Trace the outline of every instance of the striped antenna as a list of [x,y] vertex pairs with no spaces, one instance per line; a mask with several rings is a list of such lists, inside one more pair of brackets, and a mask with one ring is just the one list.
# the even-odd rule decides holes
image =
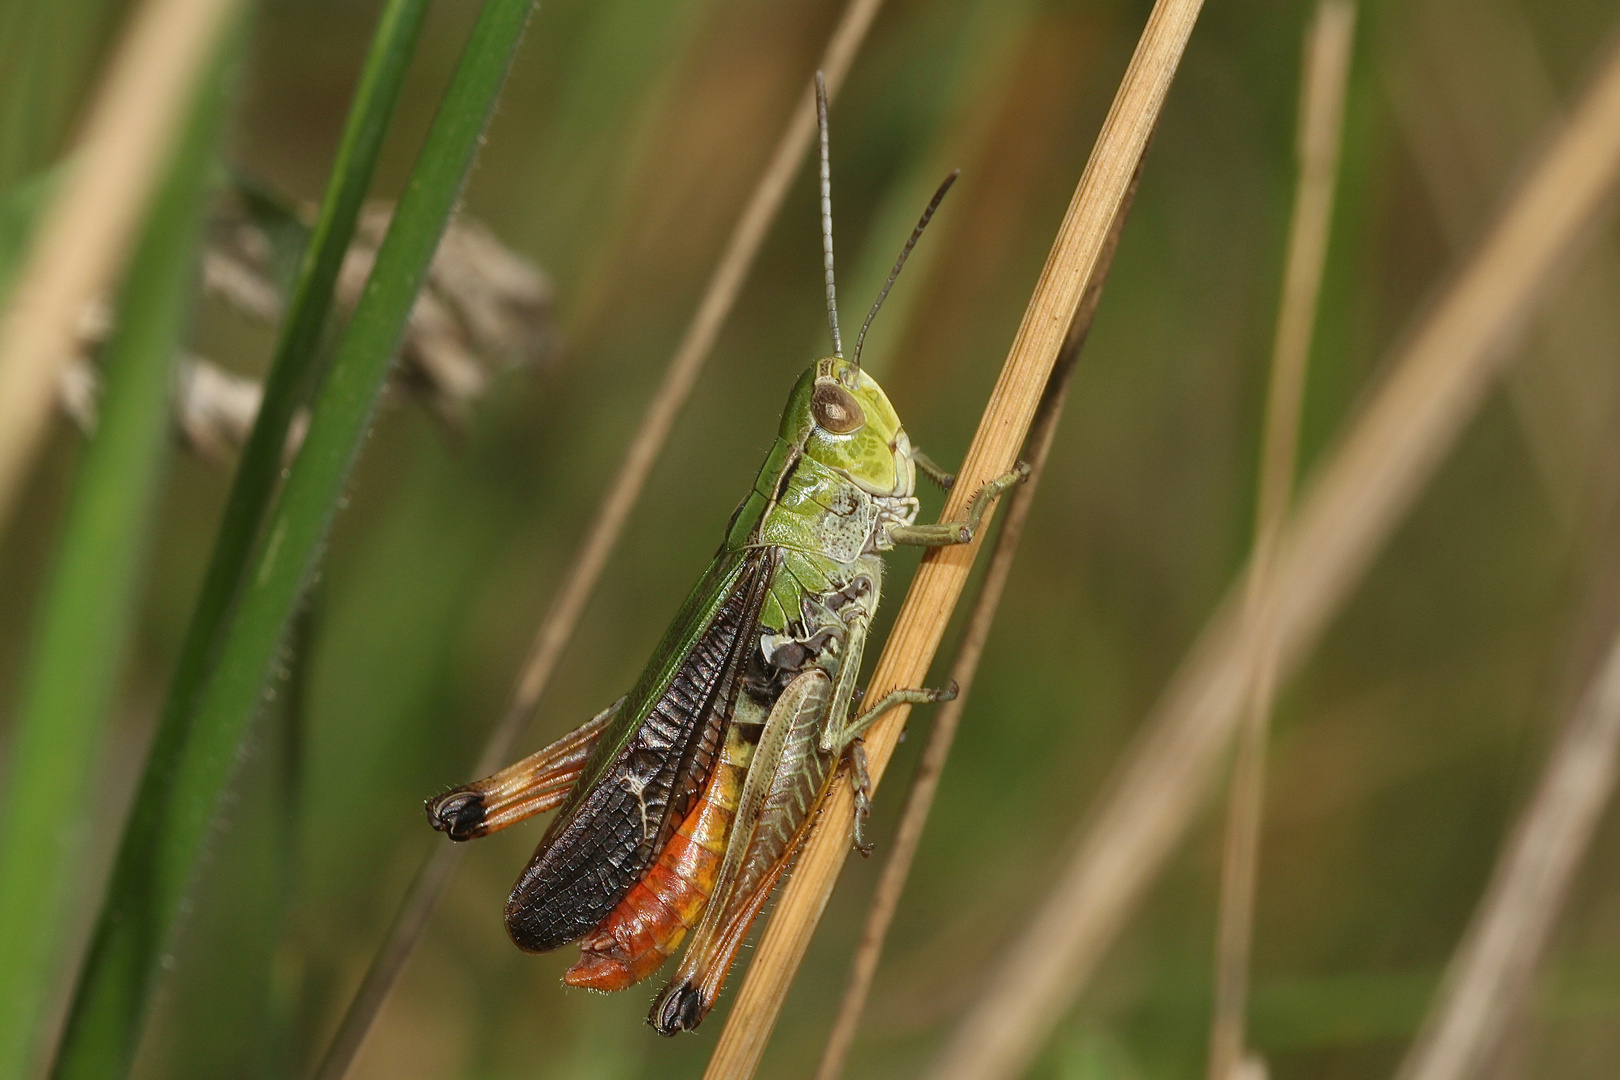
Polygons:
[[925,209],[898,257],[888,277],[867,316],[857,338],[852,366],[858,372],[863,344],[869,328],[884,302],[918,240],[947,193],[958,177],[960,169],[953,169],[940,185]]
[[830,186],[830,170],[827,96],[823,73],[818,70],[815,77],[816,99],[820,144],[820,200],[826,294],[831,334],[835,356],[843,357],[836,305]]

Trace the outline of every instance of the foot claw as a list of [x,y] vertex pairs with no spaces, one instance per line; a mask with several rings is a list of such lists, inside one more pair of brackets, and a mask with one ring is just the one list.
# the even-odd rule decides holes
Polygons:
[[431,825],[435,830],[443,832],[453,841],[465,841],[479,836],[486,817],[483,797],[478,793],[457,789],[426,801],[425,808]]
[[679,1032],[695,1030],[705,1014],[701,994],[689,982],[667,988],[655,1002],[647,1021],[657,1033],[666,1037],[672,1037]]

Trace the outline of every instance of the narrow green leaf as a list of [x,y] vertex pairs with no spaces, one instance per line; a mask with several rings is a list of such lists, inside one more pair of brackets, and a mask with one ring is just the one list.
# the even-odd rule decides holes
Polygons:
[[422,148],[372,272],[334,357],[326,382],[314,401],[308,434],[286,480],[243,589],[217,638],[217,660],[199,683],[193,720],[156,748],[125,837],[107,910],[99,924],[54,1073],[61,1078],[105,1080],[126,1073],[150,989],[167,949],[213,818],[250,720],[264,700],[289,621],[318,561],[324,540],[426,270],[453,210],[527,20],[532,0],[486,0]]
[[[174,775],[188,738],[199,688],[208,671],[274,493],[291,419],[309,387],[316,348],[332,305],[334,288],[426,12],[427,0],[391,0],[382,15],[356,91],[317,224],[307,245],[270,369],[260,413],[244,450],[200,592],[180,653],[81,980],[62,1055],[100,1063],[126,1062],[132,1051],[162,931],[150,856],[154,834],[161,829]],[[80,1018],[89,992],[96,987],[103,1006],[90,1030]]]
[[318,343],[332,305],[335,286],[427,8],[427,0],[391,0],[379,22],[340,145],[320,214],[306,250],[265,386],[264,399],[241,458],[210,561],[173,676],[136,811],[138,815],[156,795],[151,786],[174,768],[186,738],[198,693],[233,602],[241,588],[247,566],[273,496],[292,418],[309,391]]
[[0,1079],[27,1076],[73,897],[80,875],[91,779],[95,774],[134,607],[148,528],[165,456],[170,370],[186,320],[194,282],[208,167],[219,135],[226,96],[222,69],[202,89],[183,143],[152,206],[118,306],[115,328],[105,350],[106,384],[98,430],[86,447],[77,473],[53,571],[42,599],[23,691],[0,828]]

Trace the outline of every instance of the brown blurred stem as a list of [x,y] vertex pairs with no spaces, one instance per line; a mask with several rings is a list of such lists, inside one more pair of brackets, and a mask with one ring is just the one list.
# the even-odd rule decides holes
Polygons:
[[1009,497],[1005,517],[961,641],[950,677],[959,687],[958,697],[941,707],[923,747],[899,825],[870,906],[841,1003],[817,1073],[817,1080],[837,1080],[843,1073],[898,902],[902,894],[996,614],[1049,453],[1067,396],[1069,379],[1087,339],[1120,236],[1135,197],[1146,152],[1145,148],[1100,254],[1096,270],[1084,294],[1031,423],[1023,457],[1031,466],[1030,476]]
[[[1157,0],[1060,228],[942,515],[956,520],[983,483],[1012,469],[1084,293],[1094,277],[1108,237],[1160,111],[1201,6],[1200,0]],[[792,981],[849,850],[854,811],[849,785],[837,784],[831,790],[750,966],[705,1074],[707,1080],[742,1080],[754,1074]],[[972,544],[932,550],[922,559],[866,693],[876,701],[895,687],[921,686],[973,564],[979,541]],[[900,707],[873,725],[865,739],[872,786],[878,785],[910,709]]]
[[134,232],[182,128],[186,113],[241,0],[148,0],[138,6],[88,109],[86,121],[59,191],[49,202],[9,300],[0,311],[0,526],[10,513],[53,410],[58,373],[73,352],[76,327],[83,311],[95,298],[107,292],[122,270]]
[[1552,752],[1532,800],[1502,852],[1475,919],[1450,962],[1441,991],[1395,1080],[1469,1080],[1485,1073],[1534,974],[1550,932],[1613,791],[1620,768],[1620,637],[1617,633],[1606,658]]
[[[1323,0],[1307,33],[1301,87],[1297,156],[1299,169],[1264,421],[1249,602],[1267,573],[1291,497],[1296,468],[1298,431],[1310,345],[1328,244],[1339,155],[1343,108],[1355,22],[1355,7],[1349,0]],[[1263,824],[1267,742],[1276,684],[1275,658],[1264,657],[1257,663],[1248,710],[1240,736],[1229,797],[1217,934],[1214,1009],[1211,1025],[1207,1080],[1232,1080],[1245,1057],[1246,1025],[1260,837]]]
[[929,1080],[1001,1080],[1022,1074],[1085,985],[1104,951],[1204,803],[1227,745],[1237,732],[1261,658],[1273,658],[1280,679],[1304,659],[1513,356],[1524,325],[1593,228],[1620,175],[1620,52],[1619,48],[1606,55],[1600,73],[1570,117],[1529,168],[1474,254],[1399,348],[1383,384],[1320,471],[1283,528],[1256,603],[1246,603],[1247,586],[1241,577],[1184,660],[1079,836],[1069,861],[1020,934],[983,978],[981,996],[953,1029]]
[[[711,277],[702,300],[632,438],[624,458],[584,538],[561,578],[561,585],[537,631],[507,710],[486,740],[473,774],[483,776],[503,764],[542,694],[650,472],[735,300],[815,133],[815,92],[807,86]],[[344,1016],[318,1072],[316,1080],[342,1080],[458,864],[463,848],[441,841],[423,863]],[[836,26],[820,63],[830,98],[835,96],[883,0],[851,0]]]

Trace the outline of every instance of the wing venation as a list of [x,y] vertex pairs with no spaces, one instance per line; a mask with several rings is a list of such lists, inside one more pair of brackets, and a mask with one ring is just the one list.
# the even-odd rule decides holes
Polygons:
[[718,753],[735,700],[746,654],[758,637],[760,612],[778,561],[770,549],[755,549],[718,561],[688,601],[585,768],[578,788],[541,842],[508,899],[505,918],[512,940],[526,951],[548,951],[584,936],[607,916],[652,863],[704,785]]

